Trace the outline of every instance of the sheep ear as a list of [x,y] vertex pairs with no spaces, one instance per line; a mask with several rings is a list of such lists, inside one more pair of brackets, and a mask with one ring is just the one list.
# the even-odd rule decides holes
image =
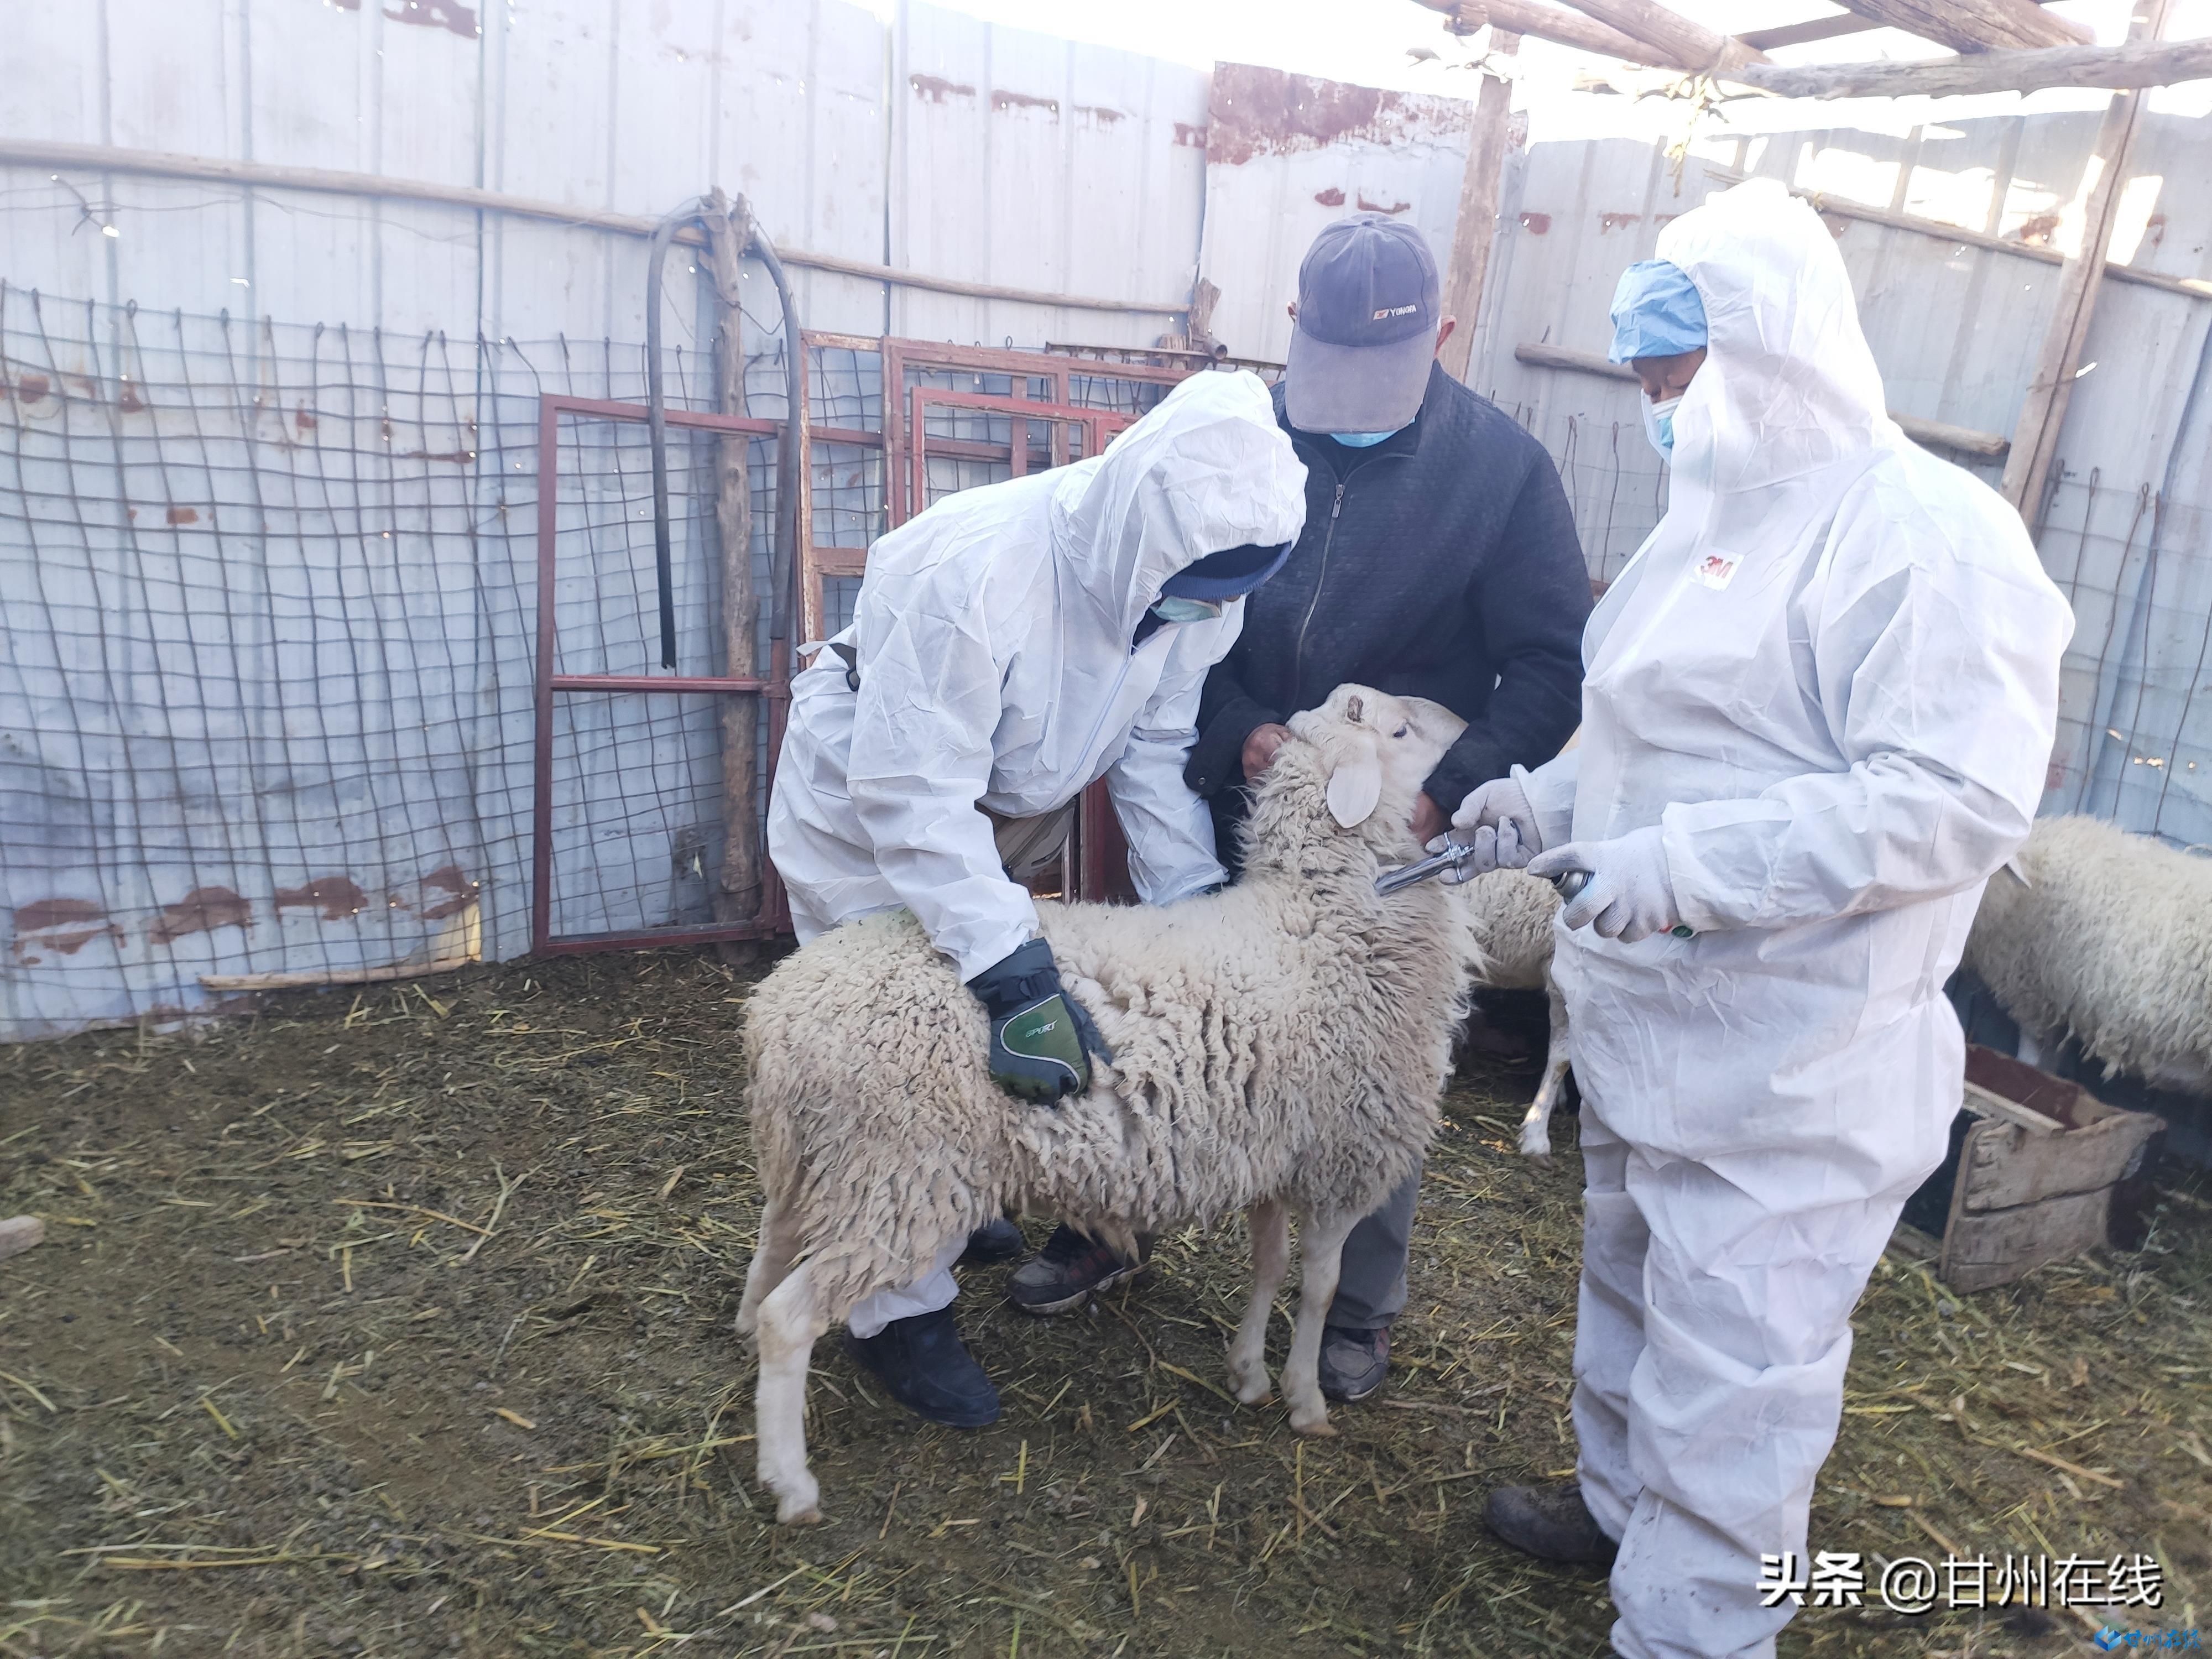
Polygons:
[[1340,763],[1330,773],[1326,799],[1332,815],[1340,828],[1351,829],[1364,822],[1376,810],[1382,789],[1382,766],[1371,744],[1363,744],[1357,757]]

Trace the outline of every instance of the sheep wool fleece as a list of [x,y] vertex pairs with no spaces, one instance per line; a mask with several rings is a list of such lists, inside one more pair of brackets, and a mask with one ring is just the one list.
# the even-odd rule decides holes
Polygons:
[[1630,945],[1561,928],[1553,969],[1571,1020],[1573,1065],[1584,1092],[1585,1245],[1575,1360],[1580,1483],[1594,1516],[1621,1544],[1612,1577],[1614,1649],[1632,1659],[1770,1655],[1790,1605],[1760,1606],[1760,1555],[1806,1550],[1811,1487],[1838,1427],[1851,1311],[1911,1191],[1940,1163],[1961,1096],[1964,1041],[1942,987],[1958,961],[1984,883],[2027,837],[2055,732],[2058,665],[2073,623],[2014,512],[1979,482],[1912,447],[1891,421],[1836,243],[1811,210],[1765,179],[1722,193],[1667,228],[1656,250],[1696,282],[1710,324],[1709,355],[1677,409],[1669,511],[1595,611],[1585,636],[1584,724],[1579,757],[1530,775],[1531,801],[1545,819],[1571,794],[1576,840],[1606,840],[1656,824],[1688,940],[1662,934]]

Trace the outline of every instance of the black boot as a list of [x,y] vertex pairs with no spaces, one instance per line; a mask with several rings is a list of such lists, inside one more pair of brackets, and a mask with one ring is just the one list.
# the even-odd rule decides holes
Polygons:
[[865,1339],[848,1335],[848,1345],[855,1358],[883,1383],[895,1401],[929,1420],[953,1427],[977,1428],[996,1421],[1001,1413],[999,1395],[987,1374],[966,1351],[955,1329],[951,1306],[941,1310],[890,1322],[876,1335]]
[[1009,1282],[1009,1298],[1021,1311],[1042,1317],[1077,1308],[1088,1296],[1103,1292],[1141,1271],[1149,1253],[1149,1239],[1139,1239],[1144,1255],[1133,1264],[1107,1245],[1090,1239],[1064,1224],[1056,1230],[1037,1256],[1014,1272]]
[[1561,1480],[1533,1486],[1508,1486],[1492,1490],[1486,1502],[1484,1518],[1487,1526],[1504,1541],[1539,1559],[1566,1565],[1607,1565],[1614,1559],[1619,1544],[1602,1530],[1587,1506],[1577,1480]]
[[1016,1259],[1026,1249],[1026,1242],[1019,1228],[1012,1220],[1001,1216],[971,1232],[960,1261],[964,1264],[994,1264]]

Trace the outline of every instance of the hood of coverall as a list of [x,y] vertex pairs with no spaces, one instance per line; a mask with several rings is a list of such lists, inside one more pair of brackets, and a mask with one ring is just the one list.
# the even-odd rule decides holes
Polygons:
[[1115,638],[1127,641],[1170,576],[1210,554],[1254,542],[1271,545],[1296,539],[1304,522],[1304,468],[1274,418],[1269,390],[1249,372],[1202,372],[1180,383],[1142,420],[1117,435],[1102,455],[1063,470],[1054,489],[1049,522],[1053,556],[1064,578],[1060,609],[1069,611],[1079,592]]
[[1704,302],[1709,329],[1708,352],[1674,415],[1674,484],[1725,495],[1765,487],[1893,445],[1901,435],[1886,412],[1880,374],[1860,325],[1853,291],[1835,240],[1812,207],[1764,178],[1722,191],[1666,227],[1657,240],[1656,255],[1687,272]]

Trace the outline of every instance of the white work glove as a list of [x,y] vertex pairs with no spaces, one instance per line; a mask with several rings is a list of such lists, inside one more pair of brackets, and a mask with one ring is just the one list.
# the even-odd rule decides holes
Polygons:
[[1460,884],[1500,868],[1522,868],[1543,848],[1534,811],[1525,790],[1516,778],[1507,777],[1490,781],[1466,795],[1451,822],[1461,836],[1440,836],[1428,843],[1426,851],[1437,854],[1455,845],[1473,848],[1462,863],[1441,874],[1446,884]]
[[1675,929],[1681,922],[1665,856],[1660,826],[1652,825],[1612,840],[1571,842],[1540,854],[1526,865],[1530,874],[1552,878],[1577,869],[1591,872],[1588,883],[1562,909],[1561,919],[1570,929],[1588,927],[1601,936],[1630,944]]

